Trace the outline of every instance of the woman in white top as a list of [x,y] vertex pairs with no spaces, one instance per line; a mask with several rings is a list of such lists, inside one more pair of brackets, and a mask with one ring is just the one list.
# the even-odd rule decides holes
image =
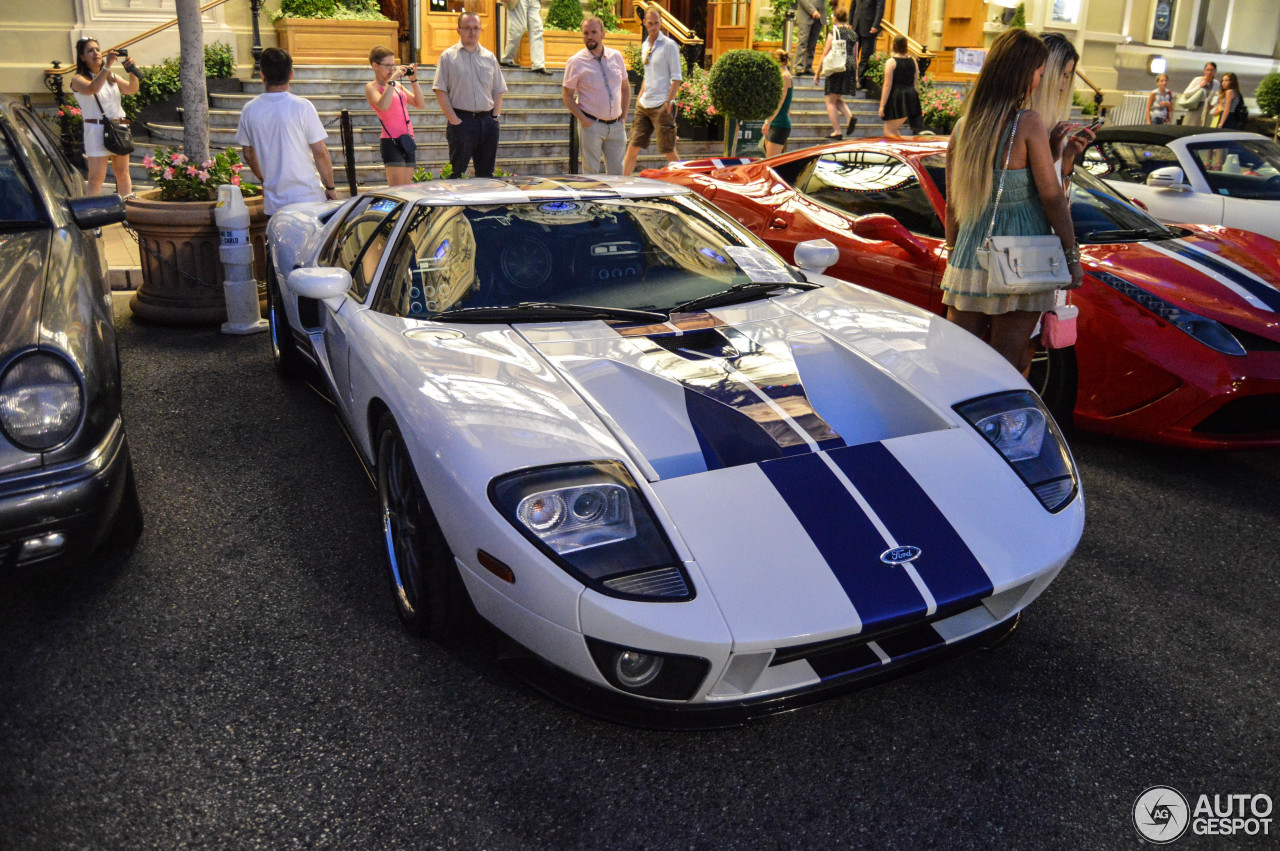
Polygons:
[[126,58],[121,62],[129,78],[121,79],[110,68],[119,55],[113,50],[102,52],[97,41],[91,38],[81,38],[76,45],[76,72],[71,84],[84,120],[84,138],[85,154],[88,167],[88,194],[93,195],[101,194],[106,175],[107,163],[110,158],[118,194],[125,198],[133,194],[129,169],[129,156],[112,154],[104,147],[103,124],[103,112],[107,118],[124,119],[125,114],[121,101],[122,95],[133,95],[139,91],[139,82],[136,65]]

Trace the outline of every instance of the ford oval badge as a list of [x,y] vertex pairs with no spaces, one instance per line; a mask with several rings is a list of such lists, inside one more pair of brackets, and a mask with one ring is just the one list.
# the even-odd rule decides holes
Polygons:
[[883,563],[891,565],[897,565],[909,563],[919,558],[922,553],[920,548],[913,546],[900,546],[888,550],[881,554],[880,559]]

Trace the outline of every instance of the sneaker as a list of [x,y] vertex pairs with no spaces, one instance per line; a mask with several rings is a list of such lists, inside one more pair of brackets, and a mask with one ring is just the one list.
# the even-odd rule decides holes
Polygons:
[[857,115],[852,115],[850,118],[844,135],[851,136],[854,134],[858,121]]

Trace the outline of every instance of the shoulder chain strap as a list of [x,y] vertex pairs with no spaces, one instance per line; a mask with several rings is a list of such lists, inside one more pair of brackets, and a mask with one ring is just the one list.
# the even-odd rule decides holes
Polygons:
[[1021,111],[1020,110],[1015,114],[1006,152],[1006,156],[998,184],[997,193],[987,234],[983,244],[985,246],[989,244],[992,235],[998,207],[1002,194],[1006,174],[1011,155],[1013,141]]

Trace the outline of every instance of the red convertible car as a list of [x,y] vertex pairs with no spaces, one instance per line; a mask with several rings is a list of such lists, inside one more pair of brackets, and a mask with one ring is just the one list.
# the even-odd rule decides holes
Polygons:
[[[1071,208],[1086,275],[1084,286],[1071,294],[1079,310],[1079,339],[1074,349],[1038,351],[1029,380],[1059,417],[1079,428],[1137,439],[1197,448],[1242,448],[1280,445],[1280,241],[1230,227],[1162,225],[1083,169],[1076,169],[1071,190]],[[840,261],[826,273],[940,313],[946,140],[859,140],[797,151],[766,160],[702,160],[643,173],[690,187],[734,217],[789,260],[800,242],[825,237],[840,249]]]

